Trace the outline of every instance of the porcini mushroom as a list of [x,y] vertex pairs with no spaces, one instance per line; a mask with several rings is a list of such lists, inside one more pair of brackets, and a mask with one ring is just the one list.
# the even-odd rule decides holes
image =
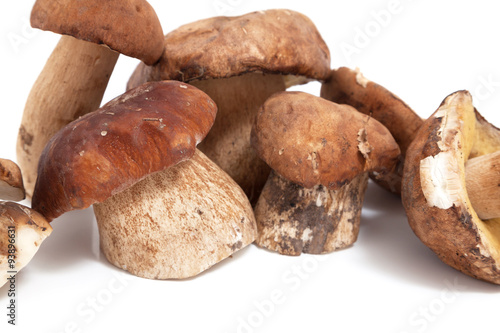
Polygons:
[[350,245],[356,241],[359,229],[361,209],[368,178],[367,172],[374,171],[384,174],[391,171],[396,166],[400,152],[398,146],[387,129],[376,120],[358,112],[350,106],[337,104],[309,94],[297,92],[283,92],[272,95],[260,108],[252,134],[252,143],[259,156],[273,169],[255,208],[258,231],[257,245],[286,255],[299,255],[303,252],[316,254],[327,253]]
[[354,70],[344,67],[332,70],[328,80],[322,84],[321,93],[321,97],[337,103],[351,105],[359,111],[374,118],[384,125],[389,130],[401,149],[402,157],[398,168],[392,173],[383,178],[372,175],[372,178],[378,183],[387,189],[395,193],[400,193],[401,189],[401,180],[403,172],[404,158],[408,147],[415,137],[418,130],[423,123],[423,119],[418,116],[404,101],[382,86],[365,78],[359,69]]
[[22,175],[19,166],[13,162],[9,160],[5,159],[0,159],[0,199],[4,200],[17,201],[22,201],[25,197],[25,192]]
[[196,150],[196,145],[206,136],[214,121],[217,109],[215,103],[199,89],[178,81],[160,81],[143,85],[131,90],[95,111],[67,125],[50,140],[40,159],[39,174],[33,198],[33,207],[42,213],[49,221],[70,210],[86,208],[93,204],[99,228],[101,249],[111,263],[138,276],[157,279],[184,278],[195,275],[249,244],[255,239],[256,227],[251,206],[240,187],[213,163]]
[[235,17],[216,17],[199,21],[185,25],[165,35],[165,51],[160,61],[154,66],[139,65],[127,84],[129,89],[145,82],[172,79],[188,82],[206,92],[218,105],[218,115],[213,128],[199,148],[234,179],[243,189],[252,203],[256,201],[269,173],[269,168],[259,160],[250,145],[250,132],[259,106],[273,93],[284,90],[291,85],[306,82],[313,79],[320,80],[326,79],[330,69],[330,56],[328,48],[310,19],[299,13],[289,10],[266,10]]
[[0,202],[0,287],[4,285],[10,278],[14,276],[31,260],[38,250],[41,244],[52,232],[52,228],[42,215],[29,208],[13,202]]
[[23,173],[27,194],[32,195],[36,179],[39,156],[49,139],[62,127],[81,116],[98,108],[100,104],[110,76],[120,53],[140,59],[149,64],[154,64],[161,56],[163,49],[163,32],[158,19],[152,7],[144,0],[121,1],[117,0],[100,1],[92,0],[75,1],[67,0],[54,1],[50,0],[37,0],[31,14],[31,25],[36,28],[58,33],[63,35],[32,88],[26,103],[17,141],[17,158]]
[[494,283],[500,284],[500,212],[499,197],[500,171],[499,167],[500,137],[500,130],[489,123],[474,109],[470,93],[466,91],[459,91],[447,96],[436,112],[421,127],[407,152],[402,188],[402,197],[410,226],[423,243],[436,253],[441,260],[452,267],[472,277]]

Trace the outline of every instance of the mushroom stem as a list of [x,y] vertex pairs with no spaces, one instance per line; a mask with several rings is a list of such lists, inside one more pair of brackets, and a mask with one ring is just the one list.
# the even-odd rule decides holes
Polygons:
[[481,220],[486,220],[500,217],[500,151],[469,159],[466,164],[465,174],[466,186],[470,201],[472,206]]
[[101,249],[106,257],[113,265],[126,270],[137,276],[154,279],[180,279],[194,276],[253,242],[256,236],[255,219],[250,205],[244,193],[234,181],[216,165],[200,152],[196,151],[192,158],[167,169],[148,176],[131,187],[94,206],[94,210],[99,228]]
[[233,178],[242,188],[252,204],[256,202],[269,174],[270,169],[257,155],[250,143],[250,133],[259,108],[269,96],[276,92],[284,91],[286,87],[282,75],[275,75],[256,73],[250,73],[240,76],[221,79],[213,79],[191,82],[190,83],[205,92],[214,100],[218,107],[218,114],[212,129],[203,142],[197,147]]
[[258,232],[257,245],[282,254],[291,255],[300,255],[301,253],[322,254],[346,247],[354,243],[358,237],[362,204],[369,176],[366,172],[356,176],[353,180],[337,190],[329,190],[321,184],[308,189],[287,180],[272,170],[255,208]]
[[49,139],[60,129],[70,122],[85,114],[95,110],[99,107],[109,79],[118,58],[119,54],[106,47],[83,41],[67,36],[62,36],[60,40],[33,86],[26,103],[17,141],[17,158],[23,174],[27,196],[31,197],[36,180],[38,161],[41,153]]

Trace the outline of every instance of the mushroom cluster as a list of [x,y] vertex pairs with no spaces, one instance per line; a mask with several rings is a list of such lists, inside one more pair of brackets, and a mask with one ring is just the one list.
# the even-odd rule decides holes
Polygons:
[[[465,90],[450,94],[431,117],[424,121],[402,100],[383,87],[366,79],[359,70],[330,68],[330,51],[312,21],[302,14],[287,9],[260,11],[236,17],[215,17],[187,24],[163,36],[162,28],[154,10],[145,0],[107,1],[36,0],[31,17],[32,26],[64,35],[31,90],[19,131],[17,153],[21,169],[11,161],[0,159],[0,199],[16,201],[32,196],[32,209],[12,202],[0,202],[0,274],[3,280],[26,265],[52,230],[50,222],[69,211],[93,207],[98,226],[101,250],[110,263],[135,275],[151,279],[183,279],[197,275],[254,242],[258,246],[284,255],[323,254],[351,246],[357,239],[361,221],[361,211],[369,176],[388,190],[401,195],[411,229],[445,263],[473,277],[500,285],[500,130],[487,122],[474,108],[471,95]],[[127,91],[99,108],[110,75],[120,53],[142,60],[128,81]],[[286,88],[314,80],[322,82],[320,97],[301,92],[287,92]]]

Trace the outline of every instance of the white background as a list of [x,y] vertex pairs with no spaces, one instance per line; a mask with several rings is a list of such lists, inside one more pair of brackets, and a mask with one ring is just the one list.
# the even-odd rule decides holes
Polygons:
[[[17,327],[7,325],[7,288],[0,289],[0,332],[119,332],[123,331],[216,332],[444,332],[497,331],[500,287],[472,279],[445,265],[416,238],[409,227],[399,199],[370,184],[365,201],[359,239],[352,248],[323,256],[286,257],[262,250],[252,245],[197,277],[186,281],[154,281],[134,277],[113,267],[99,254],[97,229],[91,209],[70,213],[53,222],[54,230],[28,267],[17,276]],[[314,21],[331,50],[333,68],[341,66],[360,67],[366,77],[383,85],[399,96],[423,117],[429,116],[449,93],[462,89],[471,90],[476,108],[493,124],[500,127],[500,47],[498,9],[494,1],[433,1],[427,0],[329,1],[259,1],[241,0],[171,1],[151,0],[166,32],[191,21],[218,15],[240,15],[251,11],[272,8],[287,8],[302,12]],[[29,29],[27,25],[33,1],[8,1],[0,13],[0,101],[0,157],[15,159],[15,143],[25,101],[32,85],[58,40],[55,34]],[[113,74],[103,103],[124,92],[125,83],[139,61],[121,56]],[[319,83],[295,88],[319,95]]]

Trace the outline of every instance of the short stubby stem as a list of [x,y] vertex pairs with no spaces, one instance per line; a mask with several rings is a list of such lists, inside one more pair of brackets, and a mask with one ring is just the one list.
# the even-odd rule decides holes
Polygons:
[[257,223],[258,233],[256,244],[261,247],[286,255],[298,255],[302,253],[319,254],[329,253],[342,248],[348,247],[356,241],[359,231],[362,204],[368,180],[368,174],[364,173],[356,177],[338,190],[330,190],[321,185],[308,189],[287,180],[278,174],[272,171],[255,208],[255,215]]

